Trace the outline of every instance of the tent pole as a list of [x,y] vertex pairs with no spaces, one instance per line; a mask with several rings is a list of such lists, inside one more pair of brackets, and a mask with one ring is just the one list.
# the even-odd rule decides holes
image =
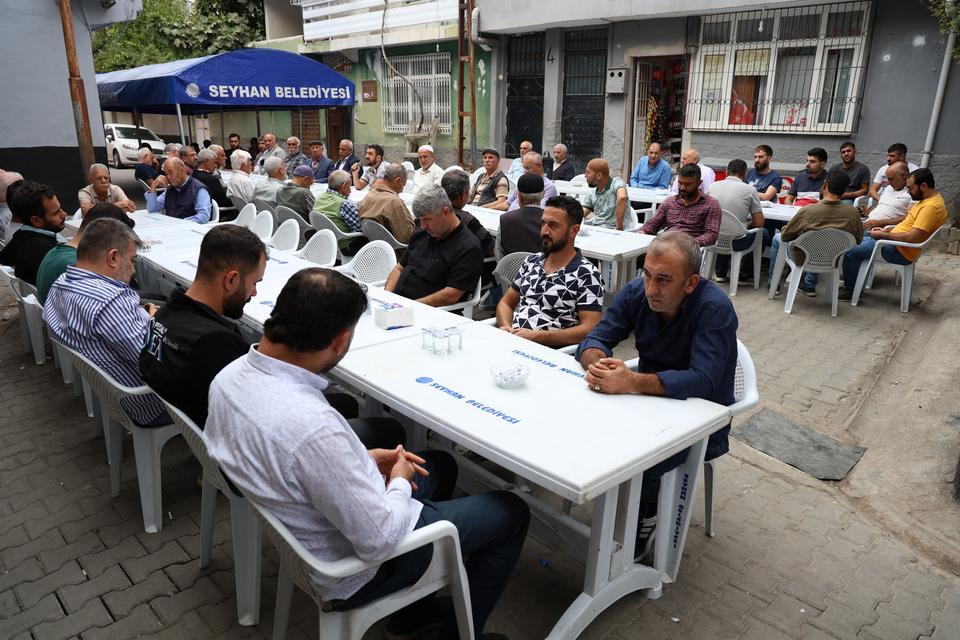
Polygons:
[[303,124],[302,120],[303,116],[303,111],[302,107],[298,107],[298,136],[302,142],[303,134]]
[[261,133],[260,114],[259,108],[256,108],[255,112],[256,116],[257,131],[257,135],[258,139],[261,137]]
[[221,144],[226,146],[227,142],[224,132],[224,111],[221,105],[220,112],[220,122]]
[[178,121],[178,125],[180,136],[181,142],[181,146],[186,144],[184,133],[181,107],[179,103],[175,104]]

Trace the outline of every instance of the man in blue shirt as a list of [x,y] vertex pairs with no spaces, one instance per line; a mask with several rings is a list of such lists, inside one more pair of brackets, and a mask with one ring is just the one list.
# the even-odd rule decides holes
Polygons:
[[746,174],[746,183],[754,186],[758,193],[760,200],[776,202],[779,193],[782,187],[782,179],[778,172],[772,169],[770,165],[773,157],[773,149],[767,145],[760,145],[755,149],[754,160],[754,168]]
[[671,171],[669,164],[661,156],[661,144],[652,141],[647,150],[646,158],[639,161],[630,176],[629,185],[635,187],[653,189],[667,189],[670,183]]
[[[586,371],[586,383],[597,393],[617,394],[634,393],[662,396],[675,399],[701,398],[724,405],[733,405],[737,349],[736,333],[738,320],[730,299],[716,284],[700,278],[700,248],[693,238],[680,231],[669,231],[655,238],[647,253],[641,277],[622,288],[600,322],[580,344],[576,356]],[[689,450],[684,450],[644,472],[641,494],[641,531],[651,535],[656,508],[660,476],[684,463]],[[611,357],[613,348],[632,333],[639,355],[638,371],[633,371],[621,360]],[[709,460],[728,452],[728,424],[709,437],[705,458]],[[639,556],[644,555],[644,545],[638,545]]]

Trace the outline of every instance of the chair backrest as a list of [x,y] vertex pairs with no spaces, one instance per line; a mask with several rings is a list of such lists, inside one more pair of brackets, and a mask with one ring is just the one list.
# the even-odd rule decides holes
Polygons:
[[220,216],[220,211],[218,203],[213,199],[211,197],[211,211],[209,221],[211,224],[219,222]]
[[266,241],[273,235],[274,223],[273,214],[268,211],[261,211],[256,215],[253,223],[250,228],[260,239]]
[[90,360],[78,352],[55,340],[51,334],[51,341],[55,343],[61,354],[66,354],[70,359],[73,366],[79,373],[82,379],[89,384],[93,393],[101,401],[101,408],[105,407],[111,418],[124,425],[132,425],[131,420],[120,404],[122,398],[135,395],[143,395],[147,390],[146,386],[134,388],[123,386]]
[[151,191],[151,187],[142,179],[137,178],[137,181],[143,189],[145,194],[150,191]]
[[371,240],[381,240],[385,242],[395,249],[405,248],[407,245],[397,240],[389,230],[377,221],[370,219],[364,219],[361,223],[364,235]]
[[451,165],[444,169],[444,173],[449,172],[454,170],[458,170],[463,171],[462,167],[461,167],[457,165]]
[[510,287],[524,261],[533,253],[530,252],[514,252],[504,256],[498,261],[493,273],[505,291]]
[[179,429],[193,454],[202,465],[204,472],[204,478],[208,480],[219,490],[228,495],[232,494],[232,490],[222,473],[217,462],[210,456],[202,432],[192,420],[192,419],[175,406],[163,399],[165,407],[173,422]]
[[344,270],[354,274],[359,281],[366,283],[372,283],[385,281],[397,262],[395,251],[387,242],[380,240],[373,240],[361,248],[350,262],[344,266]]
[[286,206],[278,205],[276,209],[276,214],[281,225],[288,220],[294,220],[298,226],[299,231],[298,248],[304,246],[306,242],[306,233],[314,229],[300,214]]
[[329,267],[335,265],[338,255],[338,250],[337,241],[333,233],[328,229],[323,229],[318,231],[309,239],[301,250],[297,251],[295,255],[324,267]]
[[309,216],[311,226],[319,231],[322,230],[328,230],[332,232],[337,240],[341,239],[344,235],[343,231],[337,227],[335,223],[323,213],[318,211],[311,211]]
[[486,171],[482,166],[473,172],[470,176],[470,180],[471,188],[475,185],[482,175],[484,175]]
[[233,224],[251,229],[256,219],[257,213],[255,205],[252,203],[248,203],[241,207],[237,216],[233,221]]
[[300,236],[300,230],[296,221],[288,219],[279,226],[274,234],[267,243],[271,246],[282,252],[291,252],[297,249]]
[[738,355],[734,386],[734,393],[735,403],[730,407],[731,413],[735,415],[745,412],[758,404],[759,398],[756,370],[751,356],[745,345],[738,338],[737,343]]
[[727,210],[722,210],[722,217],[718,237],[714,246],[718,249],[729,251],[732,249],[732,241],[742,236],[747,233],[747,229],[744,223],[736,216]]
[[[808,231],[802,234],[790,243],[792,247],[800,249],[805,255],[804,270],[814,272],[826,272],[837,268],[844,253],[857,244],[854,237],[848,232],[839,229],[827,228]],[[788,253],[786,257],[790,257]]]
[[78,208],[75,212],[71,217],[70,219],[73,221],[78,221],[82,220],[83,216],[82,213],[82,209]]
[[[228,197],[235,207],[240,210],[248,204],[252,204],[254,203],[249,203],[239,195],[228,195]],[[254,210],[256,210],[256,206],[254,204]]]
[[268,201],[261,198],[254,198],[254,203],[258,212],[267,211],[273,213],[276,207],[275,202]]
[[588,186],[588,184],[584,174],[579,174],[575,176],[570,180],[570,186],[581,187]]

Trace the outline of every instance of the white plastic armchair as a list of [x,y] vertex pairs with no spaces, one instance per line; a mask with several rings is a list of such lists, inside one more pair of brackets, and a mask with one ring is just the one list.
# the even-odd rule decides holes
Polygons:
[[584,187],[589,186],[585,177],[585,174],[579,174],[570,179],[570,186],[577,187]]
[[310,223],[312,227],[318,230],[328,230],[332,232],[337,242],[337,258],[343,263],[344,257],[338,243],[344,239],[351,239],[364,237],[364,232],[344,232],[329,218],[321,212],[317,211],[311,211],[309,215]]
[[292,209],[282,205],[278,205],[275,212],[278,220],[281,225],[288,220],[294,220],[298,226],[299,234],[297,249],[302,248],[306,243],[307,237],[307,233],[313,231],[313,227],[298,213]]
[[276,231],[266,244],[282,252],[292,252],[296,250],[299,242],[300,234],[300,228],[296,221],[288,219],[279,226]]
[[441,521],[413,531],[397,545],[388,559],[394,558],[427,545],[434,545],[430,565],[415,584],[373,601],[363,607],[342,611],[335,610],[332,603],[324,600],[317,590],[311,577],[312,572],[340,580],[378,566],[355,557],[346,558],[333,562],[323,562],[311,554],[274,515],[258,504],[252,503],[257,514],[262,519],[267,536],[276,547],[280,557],[273,639],[284,640],[287,629],[294,585],[300,588],[319,606],[319,637],[325,640],[349,640],[360,638],[377,621],[447,586],[454,602],[460,640],[469,640],[474,637],[467,576],[462,561],[457,528],[450,521]]
[[274,219],[273,214],[269,211],[260,211],[256,215],[253,223],[250,228],[262,241],[267,242],[272,237],[274,228]]
[[444,311],[455,311],[462,310],[463,316],[469,319],[473,319],[473,313],[474,309],[480,302],[482,295],[482,279],[478,279],[478,283],[472,296],[467,300],[453,304],[440,307]]
[[[791,313],[798,289],[804,272],[828,274],[831,281],[830,295],[832,304],[831,315],[836,318],[837,312],[842,260],[845,252],[857,244],[854,238],[850,233],[839,229],[828,228],[809,231],[802,234],[794,241],[781,243],[767,298],[772,298],[779,283],[785,263],[791,267],[790,281],[784,308],[785,313]],[[792,248],[799,248],[805,256],[804,264],[798,265],[793,258]]]
[[211,210],[209,219],[207,223],[214,224],[219,223],[220,217],[220,208],[217,202],[211,198]]
[[228,224],[232,224],[250,229],[251,229],[256,219],[257,213],[255,205],[251,203],[248,203],[241,208],[236,218]]
[[164,400],[167,410],[192,452],[203,468],[200,531],[201,538],[199,566],[205,568],[209,565],[212,554],[216,504],[218,491],[226,496],[230,503],[238,621],[243,626],[255,625],[259,622],[262,545],[262,525],[250,502],[233,488],[223,474],[216,461],[210,457],[202,432],[190,418],[175,406]]
[[303,248],[293,253],[293,255],[315,263],[320,266],[325,267],[332,267],[336,262],[338,254],[336,239],[331,231],[325,229],[316,232],[306,243]]
[[[738,276],[743,256],[749,253],[753,253],[754,288],[759,290],[762,250],[762,228],[747,229],[745,225],[737,216],[726,210],[722,210],[722,218],[718,238],[715,244],[704,248],[705,259],[701,268],[701,275],[706,278],[711,278],[714,274],[717,255],[731,255],[729,292],[731,296],[736,296],[738,285]],[[749,248],[741,251],[735,251],[732,246],[734,240],[748,234],[753,236],[753,242]]]
[[385,242],[395,249],[405,249],[407,245],[401,242],[384,226],[375,220],[369,219],[364,219],[361,223],[363,234],[371,240],[380,240]]
[[374,240],[363,246],[357,253],[350,262],[336,269],[350,276],[361,282],[382,286],[397,263],[395,251],[389,244],[381,240]]
[[5,267],[0,267],[0,277],[6,279],[18,303],[20,323],[20,330],[24,352],[32,352],[37,366],[45,364],[45,348],[42,315],[42,307],[36,297],[36,289],[30,285],[15,277],[12,271]]
[[862,262],[859,269],[851,300],[851,305],[856,306],[864,288],[871,289],[876,266],[888,267],[896,271],[901,289],[901,299],[900,310],[904,313],[909,313],[910,300],[916,261],[903,265],[889,263],[882,257],[882,247],[888,246],[912,248],[921,250],[921,256],[923,250],[934,238],[942,230],[948,227],[949,222],[936,229],[923,243],[908,243],[900,241],[886,240],[880,240],[876,241],[869,259]]
[[529,252],[513,252],[502,257],[497,263],[494,269],[493,274],[505,292],[510,287],[521,267],[528,257],[533,254]]

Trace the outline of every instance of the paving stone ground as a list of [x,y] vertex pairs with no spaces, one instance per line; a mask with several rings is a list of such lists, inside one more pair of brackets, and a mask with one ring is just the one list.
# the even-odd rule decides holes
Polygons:
[[[158,534],[143,533],[131,447],[125,449],[122,492],[112,499],[103,442],[50,361],[39,368],[22,350],[16,309],[7,290],[0,290],[0,557],[0,639],[270,638],[277,556],[268,549],[264,563],[262,620],[258,627],[244,628],[236,623],[228,507],[219,504],[213,560],[207,569],[199,569],[199,467],[181,441],[172,441],[164,451],[164,529]],[[717,538],[705,537],[698,505],[678,579],[655,601],[633,593],[607,610],[584,632],[583,638],[866,640],[960,639],[960,578],[955,574],[960,542],[947,530],[936,553],[892,525],[882,503],[865,499],[863,487],[873,476],[862,477],[854,492],[841,483],[821,482],[733,440],[730,454],[717,461]],[[734,300],[741,320],[739,335],[751,351],[757,365],[762,407],[772,408],[847,443],[869,439],[861,411],[903,353],[897,350],[912,330],[946,320],[931,313],[944,284],[960,275],[960,258],[930,253],[918,269],[911,314],[900,314],[891,276],[877,277],[877,287],[859,309],[843,305],[835,319],[823,299],[799,298],[792,316],[783,314],[782,299],[767,301],[765,292],[742,287]],[[584,567],[565,553],[534,539],[529,539],[517,570],[487,627],[516,639],[541,639],[580,590]],[[295,598],[289,638],[316,638],[316,608],[300,593]],[[933,529],[960,517],[959,505],[940,498],[912,516]],[[955,426],[937,441],[944,457],[956,463],[959,444]],[[942,395],[953,393],[956,378],[943,377]],[[573,515],[588,519],[589,507],[576,507]],[[888,426],[910,431],[910,422]],[[380,638],[377,626],[365,637]]]

